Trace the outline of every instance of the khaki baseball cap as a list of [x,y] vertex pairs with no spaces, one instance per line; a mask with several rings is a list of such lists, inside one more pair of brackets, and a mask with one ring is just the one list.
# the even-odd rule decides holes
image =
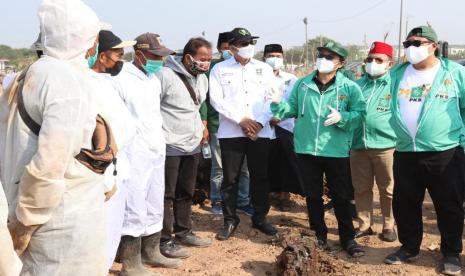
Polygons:
[[150,33],[146,33],[138,36],[135,40],[136,40],[136,44],[134,46],[134,50],[141,50],[150,52],[158,56],[166,57],[165,56],[176,54],[175,53],[175,51],[171,50],[165,46],[162,42],[160,37],[158,34]]

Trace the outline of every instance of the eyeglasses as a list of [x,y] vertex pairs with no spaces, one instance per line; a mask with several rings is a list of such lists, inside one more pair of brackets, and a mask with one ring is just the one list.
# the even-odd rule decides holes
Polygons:
[[370,63],[374,61],[378,64],[383,64],[381,63],[387,62],[381,58],[377,57],[368,57],[365,59],[365,63]]
[[238,46],[245,47],[246,47],[250,45],[256,45],[257,41],[257,40],[254,39],[254,40],[240,42]]
[[322,53],[318,53],[317,57],[320,58],[324,58],[328,60],[332,60],[336,58],[336,56],[332,54],[326,54],[326,55]]
[[434,42],[428,41],[414,40],[410,41],[406,40],[408,41],[404,41],[403,44],[404,48],[409,48],[411,46],[419,47],[424,44],[430,44]]

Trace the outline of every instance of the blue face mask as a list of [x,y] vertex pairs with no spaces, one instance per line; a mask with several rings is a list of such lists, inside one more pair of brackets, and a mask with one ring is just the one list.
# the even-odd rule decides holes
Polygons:
[[226,60],[232,57],[232,55],[230,51],[228,50],[224,50],[222,53],[223,59]]
[[160,71],[163,66],[163,61],[161,60],[153,60],[147,59],[143,53],[141,52],[140,52],[143,57],[145,60],[145,66],[143,63],[141,59],[141,58],[136,56],[141,64],[144,70],[148,75],[153,74],[159,71]]
[[160,71],[163,66],[163,61],[161,60],[149,60],[147,59],[145,65],[142,65],[143,68],[147,74],[153,74],[159,71]]
[[89,68],[92,68],[95,64],[97,60],[98,54],[98,43],[97,46],[95,50],[95,54],[92,56],[88,57],[88,60],[87,58]]

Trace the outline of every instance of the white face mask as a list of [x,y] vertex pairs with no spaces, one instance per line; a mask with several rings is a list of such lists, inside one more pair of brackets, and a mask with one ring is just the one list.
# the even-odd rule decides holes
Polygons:
[[411,46],[405,49],[405,53],[408,61],[412,64],[417,64],[425,60],[434,53],[429,53],[428,48],[429,50],[430,45],[425,45],[419,47]]
[[245,59],[249,59],[253,58],[253,57],[255,53],[255,49],[254,45],[250,44],[250,45],[238,49],[238,55]]
[[317,70],[321,73],[329,73],[335,70],[335,64],[330,60],[325,59],[327,58],[317,58],[316,62],[316,66]]
[[377,77],[382,75],[386,73],[387,72],[387,68],[389,64],[390,63],[385,63],[379,64],[374,61],[373,61],[369,63],[366,63],[366,72],[372,77]]
[[270,65],[273,69],[273,70],[277,70],[281,69],[284,65],[284,63],[283,58],[275,57],[270,57],[265,60],[266,63]]

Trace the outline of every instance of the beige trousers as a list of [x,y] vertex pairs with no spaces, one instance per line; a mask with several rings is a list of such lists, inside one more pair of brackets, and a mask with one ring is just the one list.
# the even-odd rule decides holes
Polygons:
[[373,223],[373,188],[375,181],[378,187],[380,199],[381,210],[383,218],[383,229],[394,229],[394,220],[392,210],[393,182],[393,157],[394,149],[371,149],[367,150],[351,150],[350,160],[353,188],[354,186],[354,196],[357,212],[359,227],[362,231],[368,229]]

